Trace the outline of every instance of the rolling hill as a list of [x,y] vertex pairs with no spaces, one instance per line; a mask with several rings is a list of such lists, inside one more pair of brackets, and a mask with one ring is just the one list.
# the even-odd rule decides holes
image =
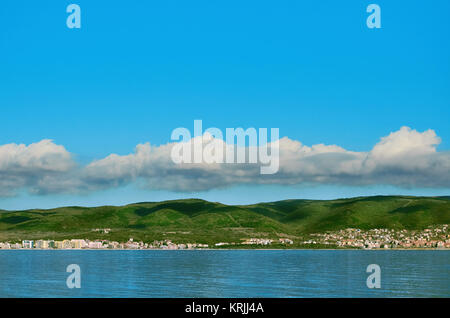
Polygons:
[[[374,196],[332,200],[289,200],[249,205],[228,205],[196,199],[137,203],[124,206],[80,207],[67,207],[44,210],[6,211],[0,209],[0,241],[28,239],[53,239],[74,238],[103,239],[125,241],[132,237],[136,240],[150,241],[168,239],[181,242],[213,243],[218,241],[229,242],[252,237],[286,237],[295,238],[307,236],[308,234],[348,228],[370,229],[374,228],[413,229],[421,229],[438,224],[450,224],[450,197]],[[111,232],[104,235],[92,230],[110,228]]]

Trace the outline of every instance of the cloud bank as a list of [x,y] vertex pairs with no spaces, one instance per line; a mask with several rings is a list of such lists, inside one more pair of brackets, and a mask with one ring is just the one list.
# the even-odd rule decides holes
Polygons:
[[[335,145],[322,144],[307,146],[298,141],[285,137],[279,140],[280,164],[278,173],[271,175],[260,175],[260,164],[174,164],[171,158],[171,151],[175,142],[153,147],[148,143],[137,145],[134,153],[122,156],[113,154],[84,166],[77,165],[74,156],[63,147],[50,140],[45,140],[29,145],[8,144],[0,146],[0,196],[12,196],[23,190],[36,194],[71,193],[89,192],[117,187],[136,182],[147,189],[187,192],[204,191],[244,184],[274,184],[285,185],[308,184],[330,184],[359,186],[368,185],[390,185],[408,188],[421,187],[450,188],[450,151],[437,152],[436,147],[442,142],[433,130],[419,132],[408,127],[404,127],[384,137],[368,152],[354,152]],[[208,135],[203,138],[203,143],[222,142]]]

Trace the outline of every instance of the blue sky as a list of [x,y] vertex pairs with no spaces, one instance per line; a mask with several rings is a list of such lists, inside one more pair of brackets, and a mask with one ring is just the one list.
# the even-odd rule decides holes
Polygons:
[[[362,152],[369,151],[382,138],[406,125],[420,132],[431,129],[443,140],[437,149],[443,153],[450,150],[450,21],[450,1],[375,1],[381,8],[382,29],[368,29],[366,8],[370,1],[126,1],[3,1],[0,8],[0,104],[1,110],[0,145],[14,143],[27,145],[47,138],[66,148],[81,165],[115,153],[121,155],[132,153],[137,144],[148,142],[157,146],[169,142],[172,130],[177,127],[192,128],[194,119],[202,119],[205,127],[279,127],[281,135],[310,146],[316,144],[338,145],[348,150]],[[131,185],[84,194],[31,195],[21,188],[16,196],[0,198],[0,208],[8,209],[79,204],[83,205],[114,204],[192,196],[230,203],[240,203],[292,198],[327,198],[380,193],[440,195],[449,194],[446,187],[401,187],[379,184],[368,186],[316,185],[278,185],[264,186],[240,185],[194,193],[181,193],[165,190],[150,190]],[[82,26],[79,30],[66,28],[66,5],[75,3],[81,6]]]

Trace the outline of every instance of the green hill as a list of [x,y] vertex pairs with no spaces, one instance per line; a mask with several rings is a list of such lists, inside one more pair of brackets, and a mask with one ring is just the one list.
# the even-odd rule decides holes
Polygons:
[[[148,241],[170,239],[180,242],[212,243],[220,241],[237,242],[242,238],[259,237],[287,237],[296,238],[306,236],[311,233],[316,233],[347,228],[372,229],[370,228],[421,229],[438,224],[450,224],[450,197],[373,196],[334,200],[290,200],[250,205],[233,206],[196,199],[155,202],[143,202],[119,207],[107,206],[90,208],[78,207],[67,207],[45,210],[7,211],[0,210],[0,241],[28,239],[53,239],[74,238],[103,239],[125,241],[132,237],[136,240]],[[111,232],[107,234],[101,234],[92,230],[110,228]]]

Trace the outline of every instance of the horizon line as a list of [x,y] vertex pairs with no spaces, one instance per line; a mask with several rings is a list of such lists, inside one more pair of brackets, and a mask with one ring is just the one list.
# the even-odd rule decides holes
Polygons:
[[135,202],[119,205],[112,205],[104,204],[106,205],[87,206],[73,205],[61,206],[50,208],[33,208],[20,210],[5,210],[0,208],[0,212],[31,212],[35,210],[46,211],[58,209],[71,208],[82,208],[89,209],[105,207],[125,207],[133,205],[146,204],[155,204],[168,202],[181,201],[185,201],[194,200],[207,202],[212,203],[220,204],[233,207],[248,206],[259,204],[275,203],[279,202],[294,201],[294,200],[301,201],[331,201],[346,200],[367,198],[384,197],[414,198],[427,198],[450,199],[450,195],[438,196],[431,196],[409,195],[391,195],[387,194],[383,195],[381,194],[379,195],[356,196],[354,197],[343,197],[331,199],[309,199],[305,198],[301,199],[297,198],[286,199],[274,201],[262,201],[254,203],[246,204],[229,204],[223,203],[219,201],[211,201],[199,198],[192,197],[192,198],[173,199],[158,201],[147,201]]

